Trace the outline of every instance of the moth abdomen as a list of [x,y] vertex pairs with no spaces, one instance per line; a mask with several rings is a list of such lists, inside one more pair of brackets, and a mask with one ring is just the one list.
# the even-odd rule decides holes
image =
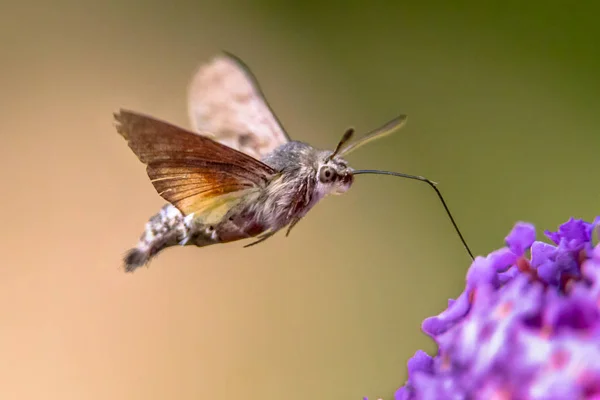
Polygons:
[[189,228],[186,225],[183,215],[177,208],[169,203],[161,208],[160,212],[154,215],[146,224],[144,233],[141,236],[136,246],[128,251],[123,259],[126,272],[132,272],[137,268],[145,265],[157,254],[166,248],[172,246],[177,245],[187,237]]
[[144,265],[149,261],[150,255],[148,251],[145,251],[136,247],[129,250],[126,254],[123,259],[126,272],[131,272],[137,268]]

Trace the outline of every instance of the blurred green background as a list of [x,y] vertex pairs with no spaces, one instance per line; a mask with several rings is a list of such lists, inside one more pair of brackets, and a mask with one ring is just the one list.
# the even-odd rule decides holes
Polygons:
[[551,230],[571,216],[592,219],[598,211],[600,190],[594,184],[600,141],[598,122],[600,75],[598,7],[594,2],[292,2],[259,1],[189,2],[126,1],[117,2],[65,1],[4,2],[0,7],[0,68],[0,176],[4,185],[0,268],[0,399],[332,399],[389,398],[406,377],[406,361],[419,348],[434,352],[434,344],[419,330],[422,319],[441,312],[462,290],[469,260],[433,192],[420,183],[383,177],[360,177],[347,195],[324,200],[285,238],[282,234],[250,250],[237,243],[200,249],[167,250],[147,268],[130,275],[120,270],[122,253],[136,242],[147,220],[162,204],[140,164],[112,127],[112,112],[123,106],[186,126],[186,87],[197,65],[225,48],[249,63],[271,103],[294,138],[331,149],[349,125],[364,133],[402,112],[410,115],[408,125],[395,135],[361,149],[349,158],[355,168],[379,168],[424,175],[437,181],[473,251],[482,255],[503,245],[503,238],[518,219]]

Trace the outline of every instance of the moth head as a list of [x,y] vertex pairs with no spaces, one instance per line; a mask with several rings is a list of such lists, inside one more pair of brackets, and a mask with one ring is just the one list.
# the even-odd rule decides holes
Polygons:
[[334,194],[336,195],[344,193],[351,187],[353,180],[352,168],[349,167],[346,161],[338,157],[329,158],[330,153],[319,165],[317,172],[317,180],[323,191],[329,194]]
[[320,160],[317,171],[317,179],[319,184],[327,194],[340,194],[344,193],[351,187],[353,180],[352,170],[344,159],[338,156],[338,154],[348,140],[352,137],[354,131],[351,127],[345,133],[333,152],[329,151],[323,153],[323,158]]

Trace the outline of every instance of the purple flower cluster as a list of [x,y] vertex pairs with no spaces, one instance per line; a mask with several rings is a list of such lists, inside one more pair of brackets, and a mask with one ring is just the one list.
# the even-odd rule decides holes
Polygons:
[[437,316],[426,319],[421,328],[438,344],[438,353],[434,358],[419,350],[408,363],[409,378],[406,384],[395,392],[395,400],[419,400],[474,399],[497,400],[527,399],[536,400],[591,399],[600,400],[600,245],[594,247],[592,239],[600,220],[599,216],[593,223],[572,219],[560,226],[557,232],[544,232],[554,245],[536,241],[535,229],[531,224],[517,223],[506,239],[506,246],[484,257],[476,257],[467,274],[465,291],[455,300],[450,300],[447,309]]

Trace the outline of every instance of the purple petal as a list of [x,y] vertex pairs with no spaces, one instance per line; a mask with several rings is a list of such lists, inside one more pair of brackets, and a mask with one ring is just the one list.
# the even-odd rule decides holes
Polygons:
[[557,245],[564,241],[564,242],[568,243],[571,248],[575,248],[581,244],[590,241],[593,224],[584,221],[579,219],[570,218],[568,221],[560,226],[557,232],[545,231],[546,236],[552,240]]
[[515,254],[511,249],[507,248],[502,248],[492,252],[485,258],[494,272],[504,272],[514,264],[517,260],[520,255]]
[[537,241],[532,244],[531,250],[531,266],[536,268],[546,262],[552,262],[555,258],[557,250],[555,246],[542,242]]
[[419,349],[412,358],[408,362],[408,367],[409,375],[418,372],[429,373],[433,373],[433,358],[423,351]]
[[512,230],[509,234],[505,239],[507,245],[511,250],[514,253],[519,256],[523,255],[527,249],[531,247],[532,244],[535,240],[536,235],[535,228],[532,224],[521,222],[514,225]]
[[451,307],[450,307],[437,316],[425,319],[422,325],[422,330],[431,337],[433,337],[449,329],[453,324],[467,313],[470,307],[469,299],[467,293],[463,292],[456,301],[453,302]]
[[596,302],[586,296],[584,287],[576,287],[570,297],[563,296],[553,291],[547,292],[545,301],[548,304],[543,318],[546,324],[553,327],[558,334],[562,330],[567,329],[570,333],[574,330],[584,330],[592,328],[600,322],[600,314]]
[[411,398],[411,393],[410,393],[408,388],[404,387],[400,387],[394,394],[394,400],[410,400]]

